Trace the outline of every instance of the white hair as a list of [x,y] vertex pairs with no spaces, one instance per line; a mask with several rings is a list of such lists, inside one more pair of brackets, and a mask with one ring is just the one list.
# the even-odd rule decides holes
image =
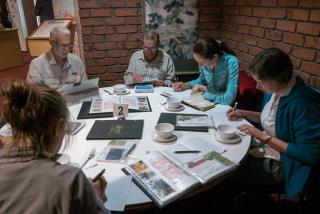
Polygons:
[[71,36],[70,30],[68,28],[60,26],[56,27],[54,27],[50,32],[50,40],[51,42],[56,41],[57,37],[60,36]]

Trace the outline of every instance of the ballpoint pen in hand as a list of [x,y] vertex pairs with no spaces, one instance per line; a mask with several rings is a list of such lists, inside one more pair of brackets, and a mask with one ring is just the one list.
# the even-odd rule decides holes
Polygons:
[[234,111],[237,109],[238,103],[239,102],[235,102],[235,104],[233,108],[233,112]]
[[92,179],[92,182],[95,182],[104,174],[105,170],[104,168],[103,170]]

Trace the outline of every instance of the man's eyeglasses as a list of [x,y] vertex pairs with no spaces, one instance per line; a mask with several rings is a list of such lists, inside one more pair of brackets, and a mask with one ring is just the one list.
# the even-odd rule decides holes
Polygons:
[[66,48],[71,49],[73,47],[72,44],[59,44],[56,42],[55,41],[56,46],[57,46],[61,48],[66,49]]
[[156,47],[152,48],[147,47],[143,47],[143,50],[146,52],[151,51],[152,52],[156,52],[157,50],[157,48]]

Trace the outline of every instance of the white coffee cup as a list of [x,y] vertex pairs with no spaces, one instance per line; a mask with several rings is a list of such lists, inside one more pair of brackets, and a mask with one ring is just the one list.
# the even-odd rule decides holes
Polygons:
[[176,109],[180,107],[181,105],[181,100],[175,97],[169,97],[167,100],[167,105],[169,109]]
[[174,130],[174,126],[172,124],[168,123],[160,123],[156,125],[155,128],[157,134],[160,138],[165,139],[170,138],[172,135]]
[[116,84],[118,85],[114,85],[113,88],[114,93],[124,93],[126,90],[126,85],[122,84]]
[[221,124],[223,125],[218,125],[217,128],[217,133],[218,133],[220,137],[227,139],[229,139],[235,136],[236,132],[236,130],[233,126],[225,124]]

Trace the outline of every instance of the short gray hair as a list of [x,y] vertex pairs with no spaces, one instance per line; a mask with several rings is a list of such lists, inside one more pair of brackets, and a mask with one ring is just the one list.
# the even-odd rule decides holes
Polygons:
[[59,26],[58,27],[54,27],[50,32],[50,41],[56,41],[57,37],[60,36],[71,36],[71,33],[69,29],[65,27]]

